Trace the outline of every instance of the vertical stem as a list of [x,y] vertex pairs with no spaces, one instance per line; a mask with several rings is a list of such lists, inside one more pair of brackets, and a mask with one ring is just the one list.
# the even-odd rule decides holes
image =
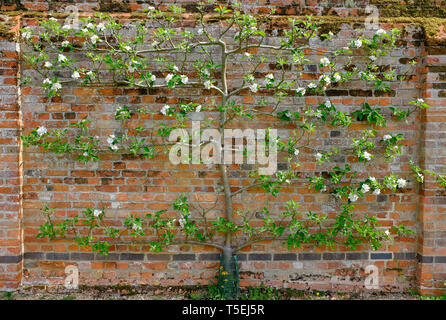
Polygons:
[[[225,200],[225,211],[226,217],[228,221],[233,222],[233,208],[230,187],[227,171],[227,167],[224,162],[224,158],[225,157],[221,156],[222,161],[219,165],[224,192]],[[219,40],[220,46],[222,51],[221,56],[221,66],[222,64],[221,78],[223,91],[222,98],[222,106],[226,105],[228,97],[227,78],[227,61],[226,44],[221,40]],[[222,110],[220,117],[220,131],[222,140],[224,136],[224,127],[226,119],[226,110]],[[225,245],[228,249],[231,247],[232,233],[227,231],[225,241]]]

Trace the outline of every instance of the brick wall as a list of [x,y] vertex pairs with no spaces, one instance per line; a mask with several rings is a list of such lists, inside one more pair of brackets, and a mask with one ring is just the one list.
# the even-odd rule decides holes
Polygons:
[[[176,246],[161,254],[150,253],[145,246],[116,245],[107,259],[80,247],[72,242],[39,240],[35,237],[42,219],[38,210],[46,203],[55,208],[58,218],[70,217],[86,207],[104,206],[107,218],[120,224],[129,213],[141,214],[166,208],[182,192],[192,192],[202,204],[213,204],[220,175],[216,169],[203,166],[174,166],[162,157],[151,160],[140,160],[129,155],[109,154],[99,163],[84,165],[66,157],[47,154],[36,148],[27,148],[20,153],[18,140],[21,116],[25,133],[36,126],[44,125],[48,128],[64,128],[71,122],[87,117],[93,121],[96,135],[105,136],[119,131],[119,124],[112,120],[116,107],[126,105],[133,109],[143,106],[158,110],[166,103],[172,104],[185,97],[204,104],[211,103],[213,98],[208,91],[197,89],[176,93],[166,90],[137,90],[120,87],[87,88],[65,87],[60,98],[49,99],[36,87],[22,86],[19,102],[15,77],[18,72],[14,41],[5,35],[1,40],[1,111],[0,141],[2,157],[0,195],[0,289],[12,289],[20,285],[63,283],[65,266],[73,264],[79,266],[81,283],[96,284],[112,284],[123,282],[132,284],[173,285],[207,284],[216,274],[219,256],[213,248],[198,246]],[[239,254],[242,285],[251,285],[266,282],[282,287],[345,290],[363,286],[364,268],[371,263],[379,267],[381,290],[398,290],[418,286],[423,292],[437,294],[443,291],[442,282],[446,277],[446,267],[444,195],[433,181],[428,181],[423,189],[412,183],[401,193],[370,196],[356,206],[356,213],[375,213],[384,226],[403,224],[417,231],[417,237],[398,238],[376,252],[360,246],[354,253],[341,245],[331,251],[310,246],[288,251],[277,243],[262,243],[253,245]],[[401,161],[372,163],[366,167],[362,175],[382,176],[391,170],[408,178],[410,174],[409,157],[419,160],[424,168],[438,171],[445,168],[443,110],[446,94],[446,53],[441,44],[426,41],[416,28],[406,36],[407,43],[393,52],[383,63],[403,68],[407,67],[407,58],[420,58],[421,66],[412,72],[410,82],[392,84],[392,93],[383,96],[358,84],[335,88],[328,93],[335,104],[351,111],[366,101],[385,110],[390,106],[402,107],[415,97],[424,97],[432,108],[411,118],[409,123],[392,123],[389,130],[405,134],[405,146]],[[302,209],[334,216],[337,211],[326,195],[313,192],[300,185],[293,185],[283,189],[278,199],[268,196],[259,189],[235,196],[234,209],[262,208],[264,201],[268,199],[273,212],[281,212],[285,202],[291,199],[302,203]],[[244,1],[245,9],[255,13],[265,13],[267,8],[278,7],[278,14],[289,15],[306,13],[348,16],[364,15],[365,1],[356,1],[358,8],[348,8],[343,1],[334,2],[331,12],[315,1]],[[311,140],[313,145],[343,145],[369,126],[355,123],[347,132],[328,127]],[[75,4],[83,11],[97,10],[122,12],[137,11],[153,3],[146,1],[122,1],[120,5],[113,5],[112,1],[79,1]],[[1,10],[64,10],[66,1],[5,1]],[[325,101],[324,97],[308,96],[304,98],[291,97],[283,103],[298,110]],[[232,166],[231,183],[235,188],[246,184],[249,165]],[[307,149],[300,156],[303,172],[324,172],[324,166],[314,166],[312,153]],[[442,2],[421,8],[416,2],[407,6],[410,10],[427,13],[429,8],[437,8],[432,15],[436,17],[446,5]],[[351,37],[353,25],[347,21],[336,35],[338,45]],[[286,135],[293,128],[288,125],[270,123],[262,118],[257,127],[274,126]],[[25,12],[19,16],[20,25],[36,25],[35,13]],[[389,11],[385,2],[375,2],[385,16],[398,16],[403,11]],[[239,98],[245,105],[254,104],[257,97],[245,92]],[[134,124],[159,120],[158,116],[132,119]],[[304,71],[308,79],[315,78],[316,67]],[[223,208],[222,195],[219,199],[214,215],[218,215]],[[234,63],[232,76],[236,78],[238,65]],[[272,67],[267,64],[261,72],[270,72]],[[183,1],[186,8],[191,9],[191,1]],[[235,123],[233,127],[245,127],[246,123]],[[398,26],[409,26],[410,20]],[[163,6],[174,2],[162,1]],[[383,20],[389,27],[391,20]],[[279,169],[287,165],[279,162]],[[349,159],[336,159],[341,163]]]
[[20,165],[21,161],[20,142],[19,138],[20,132],[18,94],[16,85],[17,81],[18,66],[17,59],[16,44],[8,38],[0,38],[0,143],[0,255],[0,288],[11,289],[16,289],[20,283],[22,271],[21,210],[20,201],[21,187],[21,174]]
[[[445,210],[446,200],[444,191],[438,189],[435,181],[427,181],[420,193],[419,227],[418,249],[417,259],[419,263],[418,268],[418,279],[420,288],[427,293],[437,294],[444,291],[443,283],[446,264],[446,241],[446,221]],[[424,59],[425,68],[423,72],[426,101],[432,106],[423,113],[423,135],[421,145],[423,157],[422,162],[425,169],[440,171],[445,169],[445,150],[444,146],[445,128],[445,122],[446,84],[446,51],[444,45],[432,43],[425,48]]]

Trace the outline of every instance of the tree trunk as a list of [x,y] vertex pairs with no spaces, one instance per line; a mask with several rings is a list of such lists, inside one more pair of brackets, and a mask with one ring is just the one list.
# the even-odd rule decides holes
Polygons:
[[236,256],[233,253],[233,249],[229,247],[225,247],[222,253],[220,261],[220,266],[218,280],[218,287],[221,294],[222,298],[227,299],[236,299],[238,295],[239,287],[239,279],[238,264]]

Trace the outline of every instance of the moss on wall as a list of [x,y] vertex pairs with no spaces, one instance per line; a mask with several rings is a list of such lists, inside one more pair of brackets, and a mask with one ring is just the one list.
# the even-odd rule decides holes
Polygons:
[[22,3],[21,0],[2,0],[0,3],[1,5],[10,6],[15,6],[15,10],[26,10],[26,9]]
[[[445,17],[414,16],[382,17],[379,18],[379,23],[388,25],[402,27],[405,32],[417,27],[421,28],[422,33],[416,37],[420,40],[425,40],[428,45],[446,45],[446,35],[440,26],[444,26],[446,30],[446,14]],[[340,16],[328,15],[330,16],[313,16],[314,20],[322,21],[321,29],[322,33],[332,32],[336,34],[341,30],[342,24],[346,24],[350,25],[354,28],[363,28],[366,17]],[[50,12],[52,13],[33,11],[7,11],[2,14],[3,18],[0,19],[0,35],[3,36],[11,37],[11,29],[14,25],[16,19],[8,19],[10,17],[20,15],[24,18],[43,18],[51,16],[57,18],[66,18],[70,13],[64,13]],[[283,27],[291,16],[280,16],[282,15],[273,16],[268,19],[263,15],[257,15],[259,22],[267,23],[272,27]],[[133,20],[141,19],[145,17],[145,13],[137,12],[127,13],[123,12],[122,18]],[[210,22],[219,22],[219,17],[214,14],[209,14],[206,19]],[[198,19],[198,14],[189,13],[185,15],[188,21]],[[385,3],[394,2],[391,0],[383,1],[379,0],[373,0],[373,2]],[[94,12],[81,14],[81,16],[91,16]],[[112,16],[120,18],[119,12]],[[175,13],[171,15],[180,18]],[[430,2],[428,1],[417,1],[420,2]]]
[[103,0],[99,1],[99,11],[104,12],[131,12],[131,10],[129,6],[129,0]]
[[20,12],[16,12],[16,13],[4,15],[2,14],[0,17],[0,37],[4,37],[8,39],[9,40],[13,40],[15,35],[15,30],[13,30],[17,25],[18,19],[16,19],[16,17],[19,13]]
[[446,18],[446,8],[439,7],[434,1],[428,0],[411,0],[407,1],[389,0],[370,0],[370,4],[377,6],[380,12],[380,17],[440,17]]

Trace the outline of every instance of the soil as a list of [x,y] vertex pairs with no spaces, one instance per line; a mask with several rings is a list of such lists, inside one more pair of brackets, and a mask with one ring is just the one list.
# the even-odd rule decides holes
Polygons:
[[[0,293],[0,300],[189,300],[191,299],[196,300],[209,299],[209,291],[204,287],[171,287],[167,288],[163,287],[133,287],[129,286],[99,287],[83,287],[76,290],[70,290],[63,287],[52,287],[38,286],[36,287],[26,287],[15,292],[7,293]],[[361,293],[352,293],[313,291],[281,290],[271,296],[257,296],[247,300],[265,299],[286,300],[421,300],[418,295],[408,293],[359,292]],[[247,289],[243,288],[240,294],[246,298]]]

